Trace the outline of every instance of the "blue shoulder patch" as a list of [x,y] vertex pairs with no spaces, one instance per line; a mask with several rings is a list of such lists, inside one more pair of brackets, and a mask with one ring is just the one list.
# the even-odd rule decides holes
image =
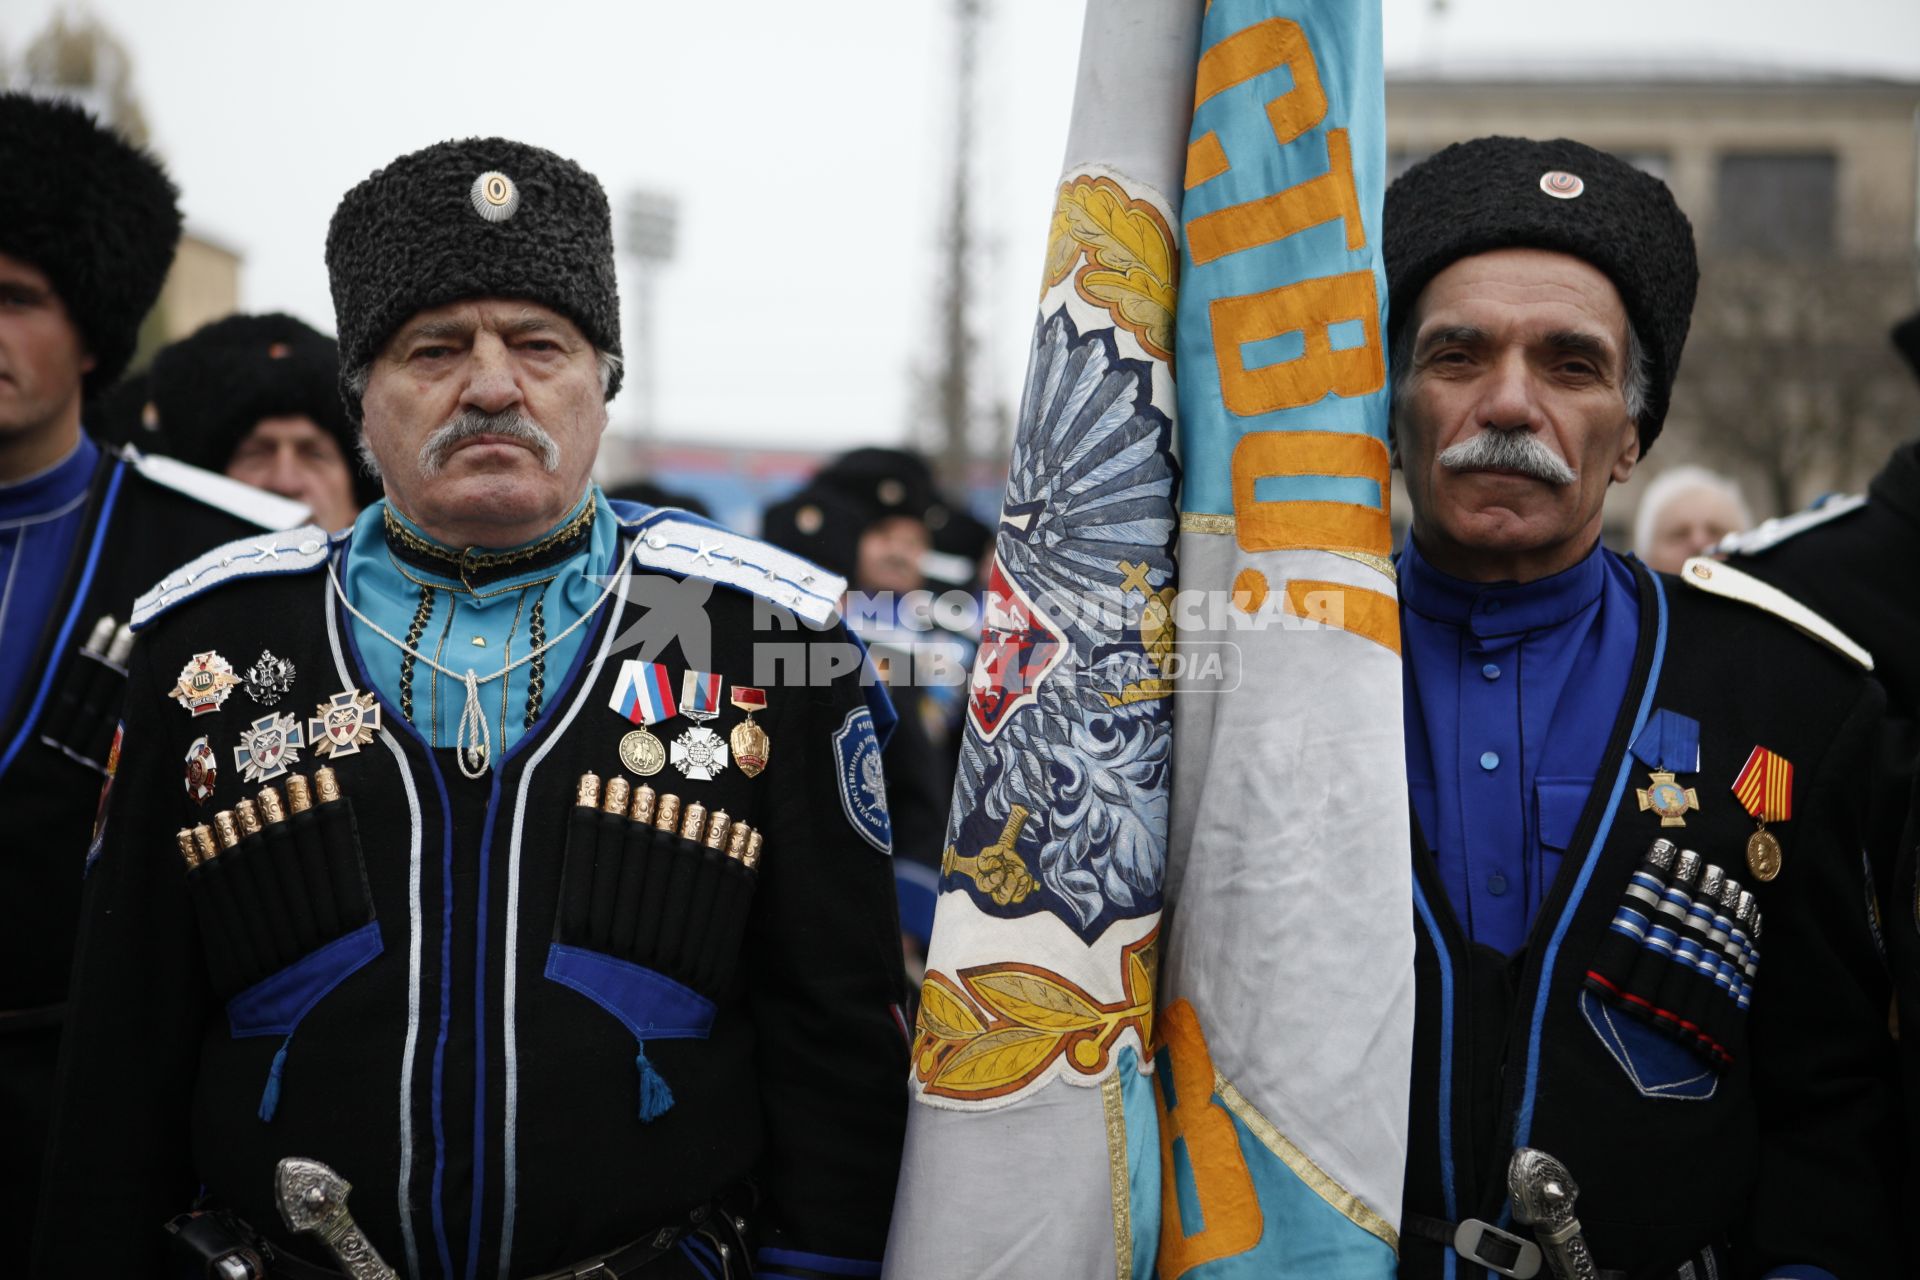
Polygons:
[[875,734],[872,711],[863,706],[849,711],[841,727],[833,734],[833,748],[841,801],[849,822],[860,835],[882,853],[891,854],[891,828],[879,742]]
[[275,533],[263,533],[227,543],[174,570],[137,599],[129,626],[137,633],[173,607],[220,583],[252,577],[305,572],[317,568],[327,559],[331,535],[314,524]]
[[633,523],[622,522],[639,537],[634,556],[636,564],[721,584],[769,600],[820,626],[836,616],[846,581],[799,556],[675,509],[657,509]]

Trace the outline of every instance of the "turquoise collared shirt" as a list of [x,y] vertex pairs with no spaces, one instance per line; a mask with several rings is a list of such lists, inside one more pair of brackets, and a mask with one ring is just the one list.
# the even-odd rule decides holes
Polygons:
[[[591,626],[581,626],[535,659],[492,679],[485,679],[532,649],[537,604],[541,632],[550,643],[600,600],[623,543],[618,519],[595,485],[554,529],[565,527],[591,501],[596,513],[583,543],[569,555],[469,587],[459,577],[424,567],[417,558],[403,558],[388,544],[385,500],[370,505],[354,522],[346,558],[344,588],[351,604],[393,636],[405,640],[426,595],[431,599],[416,649],[419,653],[456,672],[471,670],[484,681],[478,688],[491,728],[496,759],[517,741],[528,725],[558,695]],[[416,661],[412,675],[412,722],[422,737],[435,747],[455,747],[466,693],[463,681]],[[394,709],[402,706],[402,651],[356,618],[350,623],[364,666],[379,693]],[[397,512],[393,515],[404,528],[435,546],[442,546]],[[531,707],[528,694],[537,668],[544,695]]]

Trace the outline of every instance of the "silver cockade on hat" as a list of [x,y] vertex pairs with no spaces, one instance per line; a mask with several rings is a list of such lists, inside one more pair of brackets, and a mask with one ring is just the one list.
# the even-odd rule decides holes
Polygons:
[[480,217],[490,222],[503,222],[511,218],[518,210],[521,197],[517,184],[505,174],[491,169],[475,177],[469,195],[473,207]]

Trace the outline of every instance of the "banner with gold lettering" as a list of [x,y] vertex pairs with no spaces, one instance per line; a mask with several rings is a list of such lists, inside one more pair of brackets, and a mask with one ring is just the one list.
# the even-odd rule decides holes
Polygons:
[[1066,168],[1059,187],[966,729],[914,1048],[912,1113],[886,1268],[888,1276],[1197,1277],[1387,1280],[1395,1268],[1411,1043],[1413,951],[1396,596],[1389,547],[1383,282],[1378,247],[1385,156],[1378,0],[1311,6],[1303,0],[1089,0]]
[[1413,939],[1397,600],[1389,530],[1388,362],[1382,339],[1387,294],[1379,246],[1385,173],[1379,1],[1212,0],[1203,24],[1182,210],[1185,238],[1177,321],[1178,416],[1183,468],[1175,766],[1156,1071],[1163,1165],[1160,1276],[1386,1280],[1396,1272],[1413,1020]]
[[1089,0],[1064,173],[1059,184],[976,664],[913,1052],[913,1106],[886,1267],[888,1276],[1111,1280],[1151,1274],[1159,1246],[1160,1162],[1150,1060],[1172,759],[1174,549],[1178,533],[1173,370],[1180,187],[1203,0]]

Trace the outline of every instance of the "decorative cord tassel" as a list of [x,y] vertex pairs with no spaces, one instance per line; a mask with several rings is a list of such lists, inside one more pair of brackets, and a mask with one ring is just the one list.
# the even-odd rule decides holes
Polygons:
[[645,1052],[644,1043],[639,1043],[635,1061],[640,1074],[639,1117],[642,1122],[651,1122],[664,1114],[674,1105],[675,1100],[671,1089],[650,1062]]
[[270,1122],[276,1112],[281,1090],[282,1075],[291,1038],[290,1034],[282,1042],[272,1060],[268,1078],[262,1094],[257,1113],[258,1119],[263,1122]]
[[490,726],[482,708],[478,688],[478,677],[474,669],[470,668],[465,673],[466,696],[459,724],[458,739],[458,756],[462,774],[470,780],[477,780],[485,776],[488,770],[491,752]]

